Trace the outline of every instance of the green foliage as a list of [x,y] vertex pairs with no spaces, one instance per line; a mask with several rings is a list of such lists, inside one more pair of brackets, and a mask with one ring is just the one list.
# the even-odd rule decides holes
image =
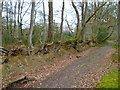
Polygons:
[[97,41],[99,42],[103,40],[109,33],[109,30],[106,28],[108,27],[102,26],[98,28],[99,30],[97,36]]
[[5,87],[17,81],[18,80],[14,80],[12,81],[11,81],[4,85],[3,87]]
[[71,42],[75,40],[75,39],[69,31],[64,31],[63,34],[63,42],[67,42],[67,41]]
[[13,35],[9,35],[11,34],[7,31],[9,30],[2,30],[2,43],[7,44],[13,43],[16,42],[14,36]]
[[103,78],[101,82],[100,80],[100,82],[97,86],[96,88],[118,88],[118,83],[119,85],[118,81],[118,77],[119,71],[118,73],[118,68],[113,68],[115,69],[111,69]]
[[112,47],[117,49],[120,48],[120,43],[116,43],[112,45]]
[[57,26],[54,26],[54,41],[59,41],[60,37],[59,33],[60,35],[60,33]]
[[33,33],[32,41],[34,45],[38,43],[40,40],[40,39],[43,40],[42,38],[44,37],[42,36],[43,30],[42,32],[43,28],[42,26],[36,26],[35,24],[34,28]]

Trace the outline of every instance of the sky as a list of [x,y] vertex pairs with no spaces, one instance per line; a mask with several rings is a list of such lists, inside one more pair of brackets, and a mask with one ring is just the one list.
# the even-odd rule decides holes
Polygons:
[[[74,10],[71,4],[71,0],[65,0],[63,1],[65,1],[65,7],[64,18],[65,20],[66,19],[68,20],[70,25],[73,23],[75,23],[71,26],[73,27],[77,26],[75,25],[76,23],[76,15]],[[54,18],[55,23],[59,23],[60,25],[61,19],[61,14],[62,6],[62,2],[63,0],[57,0],[53,0],[53,13],[54,15],[53,20]],[[29,28],[30,24],[29,26],[30,22],[30,19],[31,7],[30,2],[32,1],[30,0],[24,0],[25,2],[23,8],[23,13],[21,14],[24,14],[24,10],[25,12],[28,8],[28,6],[29,8],[29,10],[28,11],[23,18],[23,28],[27,28],[25,27]],[[40,13],[44,12],[42,10],[42,3],[37,3],[40,1],[42,2],[43,0],[35,0],[36,2],[36,7],[35,7],[37,11],[36,20],[36,22],[41,22],[43,18],[43,15]],[[48,0],[44,0],[45,3],[45,7],[46,19],[48,19],[48,9],[49,11],[48,6]],[[75,1],[75,5],[77,5],[80,3],[77,1],[83,1],[81,0],[73,0]],[[67,28],[67,25],[64,19],[64,22],[63,24],[65,28],[66,26]],[[81,15],[80,8],[81,7],[78,7],[79,11],[80,16]],[[14,2],[18,0],[11,0],[13,1],[13,6],[14,4]],[[99,1],[105,1],[103,0],[96,0]],[[113,1],[118,1],[116,0],[110,0]],[[4,1],[8,1],[10,0],[6,0]],[[88,0],[89,2],[92,0]],[[2,14],[5,15],[5,13]],[[30,5],[30,8],[29,6]]]
[[[65,7],[64,18],[68,18],[67,19],[70,23],[74,23],[72,22],[76,20],[76,17],[74,9],[73,9],[70,1],[69,0],[65,0]],[[61,21],[61,16],[62,4],[62,0],[57,1],[59,0],[53,0],[53,11],[54,17],[53,18],[55,22],[56,23],[60,23]],[[37,14],[36,17],[36,22],[39,22],[42,17],[43,19],[43,17],[40,12],[42,11],[42,3],[38,4],[36,3]],[[45,0],[45,13],[48,15],[48,10],[49,10],[48,7],[48,0]],[[25,17],[24,17],[27,22],[24,23],[28,23],[29,25],[30,14],[26,14]],[[68,25],[66,23],[65,20],[63,25],[66,26]],[[27,9],[28,6],[25,6],[24,9]],[[47,20],[48,18],[48,17],[47,15],[46,18]],[[31,10],[27,11],[30,12],[30,11]],[[74,25],[73,26],[74,28]]]

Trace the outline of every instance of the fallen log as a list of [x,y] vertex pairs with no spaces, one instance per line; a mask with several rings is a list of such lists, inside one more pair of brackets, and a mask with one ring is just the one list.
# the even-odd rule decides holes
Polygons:
[[25,76],[23,76],[15,80],[13,80],[2,86],[4,87],[1,89],[7,89],[13,86],[13,84],[18,83],[28,78]]
[[8,55],[9,54],[9,50],[8,50],[5,48],[0,46],[0,52],[5,54]]
[[4,87],[2,88],[3,90],[6,89],[13,87],[17,84],[21,84],[25,82],[36,80],[35,78],[29,78],[25,76],[21,76],[21,77],[15,80],[13,80],[2,86]]

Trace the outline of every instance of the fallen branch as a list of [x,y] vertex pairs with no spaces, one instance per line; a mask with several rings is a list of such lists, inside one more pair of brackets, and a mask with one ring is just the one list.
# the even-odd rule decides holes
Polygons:
[[5,89],[9,88],[13,86],[13,84],[18,83],[28,78],[25,76],[23,76],[15,80],[11,81],[4,85],[3,84],[3,89]]
[[11,81],[4,85],[3,86],[2,90],[3,89],[7,89],[14,86],[14,85],[19,83],[22,84],[22,83],[34,80],[37,80],[34,78],[28,78],[25,76],[21,76],[21,77],[15,80]]
[[9,52],[10,51],[5,48],[0,46],[0,51],[1,53],[5,53],[7,56]]
[[43,52],[43,54],[45,54],[49,53],[49,47],[51,47],[54,43],[53,42],[49,44],[45,44],[42,46],[40,48],[35,54],[39,54],[39,53]]

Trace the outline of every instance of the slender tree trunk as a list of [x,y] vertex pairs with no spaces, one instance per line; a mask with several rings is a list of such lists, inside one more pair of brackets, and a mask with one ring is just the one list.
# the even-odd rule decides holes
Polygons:
[[17,33],[17,38],[21,39],[20,38],[20,12],[21,0],[18,0],[18,13],[17,22],[18,25],[17,28],[18,26],[17,30],[18,28]]
[[13,34],[13,30],[12,26],[13,20],[13,10],[12,5],[12,1],[10,0],[10,9],[9,13],[10,23],[10,36],[14,35]]
[[49,13],[48,22],[49,22],[48,29],[48,42],[51,42],[53,38],[53,34],[52,36],[53,30],[53,1],[49,0],[48,5],[49,9]]
[[[93,23],[94,23],[92,26],[92,41],[96,41],[96,38],[95,37],[97,36],[95,35],[97,31],[96,28],[96,24],[97,26],[96,21],[96,16],[98,15],[95,15],[93,19]],[[96,4],[96,0],[94,3],[94,7],[93,8],[95,13],[96,7],[97,9]]]
[[[82,28],[80,32],[80,35],[79,36],[81,41],[83,41],[83,36],[84,32],[83,34],[84,30],[84,20],[85,22],[84,18],[85,20],[84,11],[84,2],[85,4],[84,0],[82,0],[81,10],[83,10],[81,12],[82,18],[81,22],[82,26]],[[78,37],[78,39],[79,39],[79,38]]]
[[62,8],[61,19],[60,32],[60,41],[62,41],[62,37],[63,27],[64,15],[64,8],[65,8],[64,4],[64,0],[63,0],[63,4]]
[[[118,53],[120,53],[120,5],[120,1],[118,1],[118,46],[119,44],[118,49]],[[118,58],[120,58],[120,54],[119,54]],[[120,61],[120,60],[119,60],[119,61]]]
[[44,35],[43,39],[43,43],[47,42],[46,41],[46,35],[47,37],[46,30],[47,30],[46,25],[46,19],[45,15],[46,17],[45,12],[45,7],[44,0],[43,1],[43,15],[44,21],[44,25],[43,29],[44,31],[43,35]]
[[79,13],[76,6],[75,5],[73,1],[73,0],[72,1],[72,5],[76,13],[77,20],[77,24],[75,34],[75,38],[77,39],[78,34],[79,30],[80,20]]
[[118,3],[118,39],[120,45],[120,0]]
[[34,25],[35,13],[35,2],[36,1],[32,0],[32,4],[31,13],[30,23],[29,36],[28,40],[29,44],[29,47],[32,48],[33,47],[32,40],[33,29]]
[[22,27],[22,13],[24,2],[24,0],[23,1],[20,8],[20,25],[19,23],[20,27],[20,38],[21,38],[23,34]]
[[[0,1],[0,46],[2,46],[2,13],[3,1]],[[0,74],[0,81],[2,85],[2,74]],[[2,72],[2,69],[0,69],[0,72]]]
[[9,13],[8,6],[8,2],[6,2],[6,21],[7,27],[6,25],[7,30],[6,31],[8,35],[6,39],[8,40],[5,40],[9,42]]
[[[86,2],[83,0],[81,8],[82,10],[82,28],[79,36],[81,41],[84,41],[85,28],[84,23],[85,25],[85,21],[87,10],[88,4],[87,0],[86,1]],[[85,9],[84,7],[85,5]],[[78,37],[78,39],[79,39],[79,38]]]
[[3,1],[0,1],[0,46],[2,46],[2,13]]
[[65,19],[66,22],[69,30],[73,35],[73,32],[71,28],[70,27],[69,23],[67,19]]
[[17,34],[16,31],[17,31],[16,24],[16,13],[17,1],[15,2],[14,11],[14,34],[13,34],[15,38],[17,38],[16,35]]

